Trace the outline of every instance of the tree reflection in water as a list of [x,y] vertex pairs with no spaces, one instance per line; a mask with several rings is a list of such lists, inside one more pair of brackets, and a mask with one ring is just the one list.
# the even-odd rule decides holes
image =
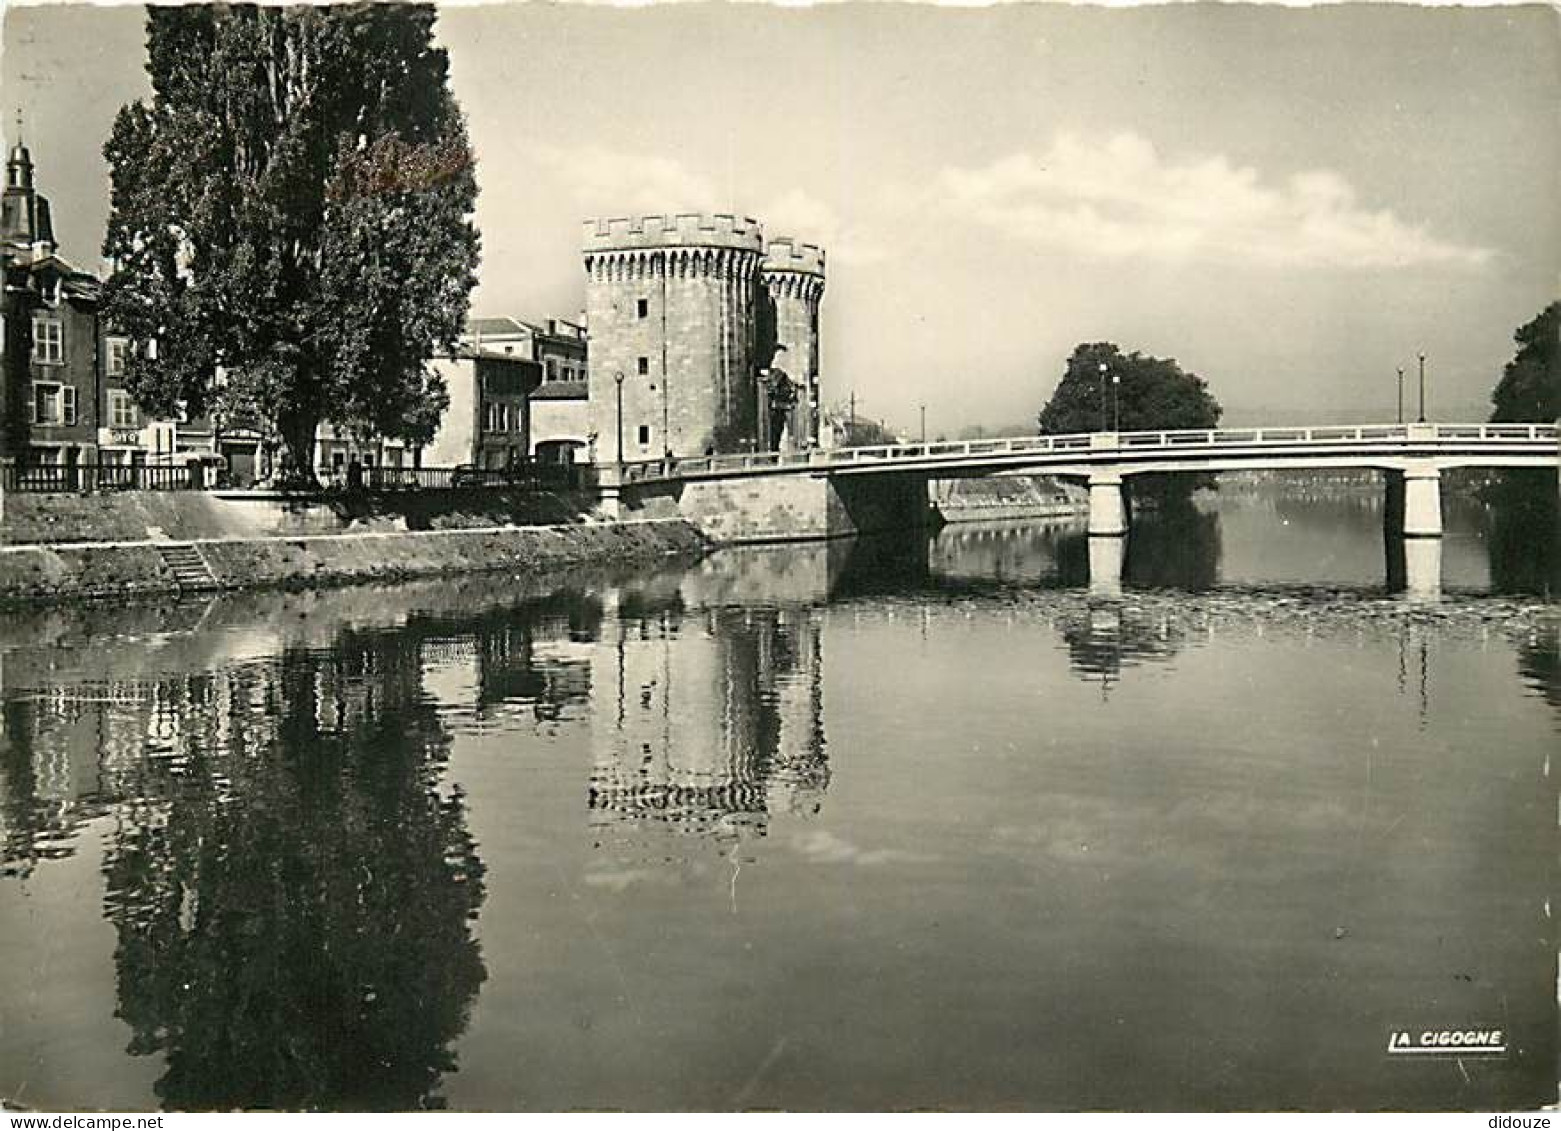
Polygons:
[[450,738],[423,696],[416,639],[344,633],[333,652],[292,649],[275,659],[170,683],[166,697],[168,748],[135,802],[120,807],[106,858],[107,915],[115,928],[119,1014],[133,1029],[132,1053],[166,1056],[156,1093],[170,1108],[399,1109],[438,1106],[441,1075],[455,1068],[450,1044],[462,1030],[485,970],[471,926],[483,899],[483,867],[467,829],[464,797],[438,788]]
[[1519,645],[1519,673],[1529,685],[1539,691],[1549,704],[1561,711],[1561,620],[1554,621],[1532,633],[1529,639]]
[[1184,623],[1167,612],[1128,609],[1114,603],[1099,603],[1082,610],[1059,616],[1057,625],[1068,649],[1071,670],[1085,680],[1100,680],[1105,691],[1124,669],[1148,661],[1167,661],[1176,655],[1185,644],[1187,636]]
[[1192,501],[1172,495],[1159,510],[1136,514],[1127,542],[1123,581],[1130,587],[1200,591],[1211,589],[1218,583],[1222,544],[1218,513],[1197,509]]
[[1506,593],[1561,594],[1561,517],[1558,513],[1557,477],[1552,472],[1533,469],[1513,469],[1500,475],[1489,490],[1490,520],[1489,555],[1492,585],[1497,591]]

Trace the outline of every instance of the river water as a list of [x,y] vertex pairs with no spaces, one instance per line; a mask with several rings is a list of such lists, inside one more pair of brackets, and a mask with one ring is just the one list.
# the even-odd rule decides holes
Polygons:
[[[1120,601],[1088,596],[1086,539],[1065,525],[951,527],[936,537],[722,552],[699,564],[538,580],[506,578],[0,614],[0,1096],[34,1108],[1042,1108],[1046,1109],[1527,1108],[1556,1097],[1557,1025],[1556,843],[1561,623],[1542,595],[1555,568],[1554,535],[1450,499],[1440,602],[1410,602],[1385,593],[1381,517],[1374,497],[1274,488],[1223,494],[1199,516],[1137,518]],[[1499,1028],[1506,1051],[1457,1057],[1389,1054],[1394,1032]]]

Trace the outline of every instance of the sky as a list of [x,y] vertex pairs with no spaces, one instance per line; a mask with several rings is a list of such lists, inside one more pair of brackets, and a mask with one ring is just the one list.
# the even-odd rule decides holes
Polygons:
[[[580,221],[595,216],[702,210],[734,211],[828,250],[821,373],[827,404],[856,395],[860,412],[911,433],[925,404],[929,434],[1032,426],[1076,343],[1103,340],[1177,361],[1206,379],[1233,424],[1393,419],[1397,367],[1405,367],[1412,410],[1418,353],[1426,354],[1431,418],[1483,419],[1516,329],[1561,292],[1561,15],[1542,6],[1464,8],[1350,4],[1305,9],[1204,3],[1128,8],[1028,4],[954,8],[891,3],[791,7],[689,4],[636,7],[524,4],[443,8],[438,28],[478,160],[483,263],[474,314],[572,318],[583,306]],[[18,108],[66,257],[96,269],[108,204],[102,145],[119,105],[145,95],[142,9],[52,5],[5,11],[0,95],[8,141]]]

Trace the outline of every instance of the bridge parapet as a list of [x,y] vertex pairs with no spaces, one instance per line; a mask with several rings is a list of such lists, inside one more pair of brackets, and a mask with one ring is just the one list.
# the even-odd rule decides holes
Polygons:
[[1034,465],[1037,471],[1061,463],[1088,469],[1117,463],[1125,475],[1154,470],[1200,470],[1199,461],[1261,466],[1266,458],[1280,463],[1324,455],[1333,465],[1392,466],[1401,459],[1444,456],[1477,465],[1485,456],[1554,462],[1558,435],[1556,424],[1415,424],[1179,430],[1044,435],[786,452],[755,452],[625,464],[625,478],[638,481],[762,474],[803,470],[852,474],[899,468],[938,471]]

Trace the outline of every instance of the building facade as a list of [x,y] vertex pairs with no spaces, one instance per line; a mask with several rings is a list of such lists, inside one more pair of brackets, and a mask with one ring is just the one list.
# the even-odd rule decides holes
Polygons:
[[490,344],[481,350],[463,348],[455,357],[436,359],[430,364],[444,379],[451,400],[433,440],[418,455],[418,464],[431,467],[469,466],[490,470],[505,470],[527,463],[531,450],[529,398],[541,382],[542,366],[531,359],[497,351]]
[[31,151],[19,143],[9,151],[0,203],[0,268],[5,278],[0,304],[0,361],[0,456],[24,466],[73,467],[171,464],[211,454],[215,449],[216,430],[208,419],[160,420],[145,414],[123,382],[133,343],[107,325],[101,314],[101,283],[94,275],[78,270],[58,255],[49,202],[37,189]]
[[817,389],[818,306],[822,296],[824,254],[817,247],[776,240],[772,256],[759,221],[734,215],[690,213],[588,221],[583,242],[590,349],[590,424],[597,437],[597,460],[614,461],[768,449],[780,444],[801,449],[817,442],[806,393],[786,402],[786,384],[800,385],[793,373],[780,383],[770,364],[778,355],[800,369],[802,378]]
[[540,383],[529,399],[531,457],[541,463],[562,464],[589,462],[593,441],[589,407],[588,338],[583,320],[549,319],[544,325],[506,317],[473,319],[468,328],[465,344],[480,351],[535,361],[540,367]]
[[99,324],[99,281],[76,269],[58,256],[48,201],[36,190],[31,152],[19,143],[9,152],[4,190],[0,198],[0,258],[3,262],[3,380],[0,384],[0,454],[23,464],[89,465],[96,462],[102,405],[99,395],[103,342]]

